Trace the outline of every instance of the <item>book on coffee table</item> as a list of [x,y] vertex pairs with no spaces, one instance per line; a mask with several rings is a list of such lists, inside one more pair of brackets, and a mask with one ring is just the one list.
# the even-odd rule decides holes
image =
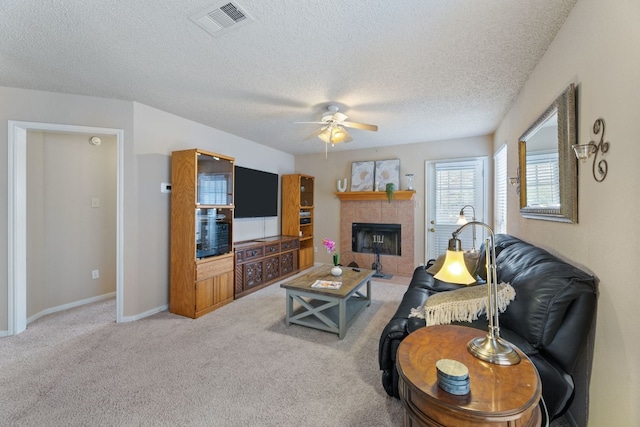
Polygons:
[[310,286],[313,288],[334,289],[339,289],[342,284],[342,282],[337,281],[317,280]]

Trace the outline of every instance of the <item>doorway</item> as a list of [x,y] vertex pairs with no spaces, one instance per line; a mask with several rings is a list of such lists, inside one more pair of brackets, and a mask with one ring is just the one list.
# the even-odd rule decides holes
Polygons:
[[[426,207],[425,248],[426,259],[436,259],[445,252],[453,232],[460,226],[456,224],[459,218],[460,210],[466,206],[464,213],[467,221],[471,221],[472,217],[481,222],[487,222],[487,203],[488,183],[485,177],[488,163],[487,157],[476,157],[478,158],[429,161],[425,162],[426,191],[425,200]],[[479,248],[484,239],[485,230],[474,226],[464,230],[458,237],[462,242],[464,249]]]
[[9,121],[8,168],[8,234],[9,246],[8,273],[8,335],[18,334],[26,329],[27,321],[27,210],[26,202],[27,182],[27,131],[66,133],[97,134],[115,136],[116,142],[116,243],[116,322],[123,322],[123,209],[123,130],[119,129],[27,122]]

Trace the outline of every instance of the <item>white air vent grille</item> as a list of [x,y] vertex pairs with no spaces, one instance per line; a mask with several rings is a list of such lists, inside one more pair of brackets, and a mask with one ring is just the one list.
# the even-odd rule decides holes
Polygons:
[[237,28],[254,20],[236,2],[227,2],[211,7],[189,18],[192,20],[212,35],[217,36],[227,32],[228,30]]
[[222,28],[226,28],[239,22],[246,19],[246,15],[239,11],[236,6],[231,3],[227,3],[227,4],[207,14],[207,16]]

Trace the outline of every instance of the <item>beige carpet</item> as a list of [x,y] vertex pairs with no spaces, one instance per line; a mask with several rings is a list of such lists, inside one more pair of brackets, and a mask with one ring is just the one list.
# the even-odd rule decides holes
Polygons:
[[12,426],[398,426],[402,424],[402,409],[399,401],[387,396],[381,385],[377,360],[378,342],[381,331],[395,311],[406,286],[379,281],[373,283],[373,303],[356,318],[343,341],[333,334],[295,325],[288,327],[284,324],[285,292],[276,284],[240,299],[197,320],[189,319],[163,312],[135,323],[114,324],[114,300],[42,317],[17,337],[0,338],[0,424]]
[[[17,336],[0,339],[0,426],[369,426],[402,426],[402,409],[399,401],[388,397],[382,389],[377,361],[378,339],[383,328],[395,311],[409,279],[395,276],[391,281],[379,280],[373,284],[373,304],[358,316],[343,341],[333,334],[294,325],[284,326],[284,290],[274,285],[238,300],[200,319],[194,320],[164,313],[133,323],[115,324],[115,299],[46,316],[32,323],[25,332]],[[551,423],[553,427],[566,427],[572,425],[562,418]]]

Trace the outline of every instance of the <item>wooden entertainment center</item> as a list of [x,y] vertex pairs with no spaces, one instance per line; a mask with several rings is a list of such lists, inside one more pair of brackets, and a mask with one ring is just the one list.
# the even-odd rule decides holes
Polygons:
[[234,262],[232,250],[234,158],[199,149],[190,149],[172,152],[171,228],[171,256],[169,309],[171,313],[196,318],[234,300]]
[[189,149],[172,152],[171,233],[171,259],[169,309],[171,313],[196,318],[234,300],[294,274],[313,264],[313,177],[302,175],[282,175],[282,235],[237,242],[233,242],[233,220],[235,216],[234,192],[235,178],[234,158],[200,149]]
[[301,270],[311,267],[314,263],[314,177],[308,175],[296,174],[282,175],[281,232],[286,235],[299,236],[300,240],[299,261],[299,266]]

